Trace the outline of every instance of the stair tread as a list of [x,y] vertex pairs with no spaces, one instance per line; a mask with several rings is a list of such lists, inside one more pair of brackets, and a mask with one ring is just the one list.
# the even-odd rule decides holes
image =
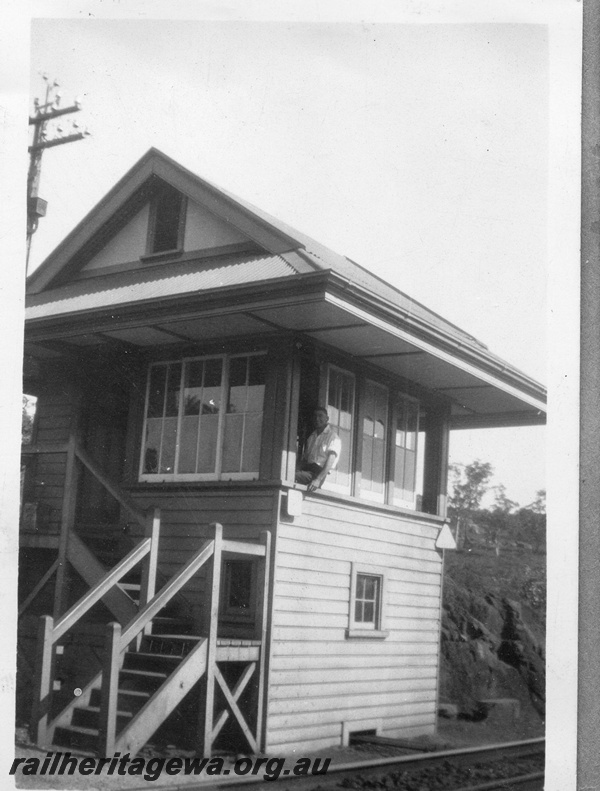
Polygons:
[[[100,712],[100,706],[91,706],[81,706],[76,709],[83,712],[88,711],[96,713]],[[127,717],[131,717],[134,715],[130,712],[117,710],[117,716]]]
[[151,633],[151,634],[144,636],[148,639],[165,640],[176,640],[187,641],[194,640],[198,641],[202,639],[206,639],[205,637],[196,635],[178,634],[156,633],[158,634]]
[[154,671],[149,671],[136,669],[122,668],[120,672],[121,674],[138,675],[144,677],[166,678],[167,674],[162,672]]
[[151,693],[145,691],[137,690],[132,690],[120,688],[119,687],[118,692],[119,695],[124,695],[136,697],[151,698]]
[[136,652],[130,654],[130,657],[136,657],[156,659],[167,659],[171,661],[176,660],[180,661],[183,657],[181,655],[173,654],[165,654],[157,652]]
[[56,730],[60,730],[60,729],[87,735],[98,735],[98,729],[91,728],[83,726],[79,726],[71,724],[66,724],[57,726]]

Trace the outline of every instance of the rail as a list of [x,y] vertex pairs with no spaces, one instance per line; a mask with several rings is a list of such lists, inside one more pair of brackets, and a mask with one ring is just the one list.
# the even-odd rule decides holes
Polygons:
[[[438,767],[440,771],[436,775],[436,789],[447,791],[532,791],[544,791],[544,771],[518,771],[509,776],[493,778],[483,782],[472,779],[465,783],[460,779],[457,783],[452,776],[452,767],[470,765],[475,762],[490,762],[505,760],[512,763],[535,756],[542,759],[545,749],[545,739],[541,737],[528,740],[423,752],[416,754],[381,757],[372,757],[362,760],[348,760],[344,750],[339,757],[333,759],[325,771],[312,771],[313,777],[303,772],[297,775],[284,772],[275,779],[265,779],[261,772],[235,777],[231,775],[213,781],[210,787],[226,789],[243,789],[249,786],[275,788],[283,791],[314,787],[305,783],[310,780],[322,791],[337,791],[342,787],[361,789],[378,788],[420,788],[427,789],[431,787],[431,772]],[[418,771],[423,769],[423,775],[419,778]],[[388,739],[388,745],[396,740]]]

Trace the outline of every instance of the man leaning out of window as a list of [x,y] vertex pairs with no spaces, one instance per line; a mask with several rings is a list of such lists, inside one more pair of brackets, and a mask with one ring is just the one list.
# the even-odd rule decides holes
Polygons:
[[296,471],[296,482],[307,485],[308,491],[314,491],[320,488],[328,475],[337,465],[341,452],[341,440],[329,423],[328,411],[323,407],[317,407],[313,414],[315,429],[307,439],[306,445]]

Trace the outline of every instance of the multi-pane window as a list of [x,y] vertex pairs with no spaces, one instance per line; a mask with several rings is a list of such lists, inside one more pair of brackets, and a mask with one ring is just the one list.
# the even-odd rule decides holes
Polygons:
[[[340,437],[342,448],[337,467],[328,475],[323,488],[383,503],[387,502],[403,507],[414,509],[417,505],[417,491],[419,472],[423,464],[423,443],[419,441],[419,403],[414,399],[392,391],[382,384],[371,380],[364,380],[357,386],[353,373],[330,365],[327,370],[326,401],[330,425]],[[358,443],[353,448],[353,430],[357,421]],[[355,469],[361,472],[354,483],[352,474]],[[359,394],[360,409],[356,408],[356,390]]]
[[158,363],[150,367],[141,471],[142,480],[170,479],[193,480],[228,478],[258,478],[261,441],[265,380],[265,355],[240,355],[191,359],[180,362]]
[[349,373],[330,366],[329,371],[327,391],[327,406],[329,417],[329,422],[340,438],[342,446],[341,453],[336,468],[329,475],[326,482],[327,487],[349,492],[351,483],[352,435],[354,416],[354,377]]
[[385,491],[386,469],[386,445],[388,414],[388,389],[373,382],[367,381],[365,385],[364,396],[362,444],[361,474],[360,491],[365,497],[383,501]]
[[397,400],[396,413],[395,440],[394,489],[393,502],[398,505],[414,507],[415,501],[417,458],[418,419],[419,415],[418,402],[400,397]]
[[378,627],[378,620],[380,599],[381,581],[381,577],[368,574],[357,573],[356,578],[356,587],[354,607],[354,622],[364,628],[374,629]]
[[383,571],[378,567],[352,562],[350,580],[350,600],[349,625],[345,636],[351,638],[367,638],[384,639],[389,634],[384,629],[385,610],[384,591],[385,580]]

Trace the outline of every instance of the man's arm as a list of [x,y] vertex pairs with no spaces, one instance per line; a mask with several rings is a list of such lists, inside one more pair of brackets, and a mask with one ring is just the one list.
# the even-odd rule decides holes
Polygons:
[[308,486],[308,491],[315,491],[321,487],[330,471],[334,468],[337,458],[337,454],[333,451],[329,451],[323,469],[319,475],[312,480]]

